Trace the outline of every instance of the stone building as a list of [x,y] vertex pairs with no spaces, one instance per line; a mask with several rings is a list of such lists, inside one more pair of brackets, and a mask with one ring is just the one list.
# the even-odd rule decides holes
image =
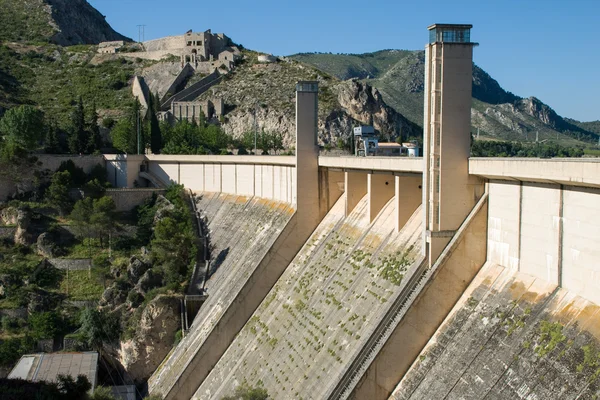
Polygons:
[[103,42],[99,43],[97,51],[100,54],[114,54],[125,45],[124,41],[113,41],[109,42]]
[[210,98],[212,99],[200,101],[173,102],[171,107],[170,116],[163,112],[161,119],[171,122],[186,120],[199,122],[201,111],[206,120],[223,116],[224,112],[224,103],[222,98]]
[[204,32],[196,33],[189,30],[183,37],[181,60],[182,65],[189,63],[196,65],[203,62],[210,62],[213,67],[217,68],[224,64],[229,69],[240,56],[240,52],[238,48],[232,45],[231,39],[222,33],[216,34],[212,34],[210,29]]

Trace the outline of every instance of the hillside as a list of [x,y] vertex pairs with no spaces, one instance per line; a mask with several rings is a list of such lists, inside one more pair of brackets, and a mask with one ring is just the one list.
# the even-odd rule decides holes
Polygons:
[[66,47],[45,43],[30,45],[19,43],[0,44],[0,109],[9,108],[17,104],[35,104],[47,113],[51,111],[52,118],[61,125],[68,120],[73,107],[81,95],[86,105],[90,106],[95,102],[102,115],[118,115],[133,98],[130,85],[132,78],[136,71],[152,62],[146,61],[115,60],[96,65],[90,63],[95,53],[95,47],[83,45]]
[[[599,134],[597,126],[594,131],[594,123],[583,123],[561,117],[550,107],[534,97],[524,99],[505,90],[487,73],[474,64],[473,77],[473,91],[472,130],[475,134],[479,128],[480,138],[502,140],[535,141],[537,132],[538,140],[551,139],[565,145],[597,143]],[[385,102],[416,124],[423,126],[424,51],[383,50],[374,53],[356,54],[336,54],[304,53],[290,56],[290,58],[315,67],[340,79],[356,78],[365,81],[380,91]]]
[[0,41],[19,42],[49,42],[66,46],[80,44],[97,44],[103,41],[123,40],[128,41],[132,40],[113,30],[102,15],[85,0],[0,0]]
[[336,146],[339,137],[346,143],[351,135],[352,126],[361,123],[372,123],[384,136],[389,135],[389,139],[394,140],[400,135],[404,138],[421,135],[421,129],[386,104],[378,90],[369,85],[356,80],[342,81],[316,69],[292,60],[282,61],[272,64],[258,64],[256,52],[245,51],[243,62],[219,84],[200,97],[199,101],[215,97],[223,98],[227,110],[223,124],[224,130],[236,137],[254,129],[254,114],[258,131],[276,132],[282,134],[287,147],[294,145],[295,123],[295,83],[302,80],[317,80],[319,84],[319,139],[322,144]]

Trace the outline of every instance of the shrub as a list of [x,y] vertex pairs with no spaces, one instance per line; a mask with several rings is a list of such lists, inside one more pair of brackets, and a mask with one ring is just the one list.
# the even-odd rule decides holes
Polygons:
[[127,299],[131,304],[133,308],[135,308],[139,306],[144,300],[144,296],[135,290],[131,290],[128,295]]

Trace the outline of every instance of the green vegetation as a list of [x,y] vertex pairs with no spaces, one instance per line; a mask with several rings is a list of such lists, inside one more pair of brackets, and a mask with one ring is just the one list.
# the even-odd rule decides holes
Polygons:
[[74,301],[91,301],[98,300],[101,296],[105,288],[103,284],[106,280],[106,269],[93,268],[90,270],[73,270],[65,273],[60,285],[60,291]]
[[96,394],[90,396],[87,392],[91,389],[91,385],[86,376],[80,375],[75,379],[69,376],[58,375],[58,382],[34,382],[18,379],[0,378],[0,397],[4,400],[24,400],[28,399],[45,400],[112,400],[112,397],[96,397]]
[[25,2],[10,0],[0,0],[0,9],[2,9],[2,13],[0,13],[0,38],[7,41],[24,41],[33,42],[48,41],[56,31],[50,24],[50,16],[43,8],[44,6],[42,2]]
[[268,400],[269,396],[267,390],[262,387],[262,382],[259,381],[256,387],[251,386],[245,379],[235,390],[233,396],[228,396],[222,397],[221,400]]
[[[133,98],[128,83],[137,67],[152,63],[147,61],[137,63],[123,59],[111,60],[96,64],[90,63],[96,51],[92,46],[80,46],[62,47],[46,43],[41,45],[7,44],[0,44],[0,106],[10,108],[17,104],[33,104],[46,115],[45,125],[54,127],[61,151],[92,152],[87,146],[99,138],[88,128],[98,116],[95,110],[117,110],[111,115],[122,115],[122,111]],[[74,110],[80,106],[80,98],[86,110],[86,131],[88,135],[85,140],[80,140],[80,149],[69,149],[66,137],[72,135],[72,115]]]
[[3,160],[10,160],[17,156],[21,156],[27,151],[36,147],[42,138],[44,133],[43,118],[43,113],[31,106],[25,106],[23,105],[9,110],[0,121],[0,135],[2,138],[1,153]]
[[[581,146],[585,144],[597,144],[600,133],[600,122],[581,122],[561,117],[547,105],[535,98],[524,99],[505,90],[488,74],[476,65],[473,65],[473,108],[476,112],[472,122],[474,133],[479,127],[481,135],[487,139],[526,142],[534,140],[537,132],[541,141],[551,139],[564,146]],[[379,90],[385,102],[412,122],[420,126],[423,122],[424,58],[424,51],[382,50],[373,53],[357,54],[307,53],[295,54],[291,58],[317,68],[322,71],[343,80],[357,78],[371,85]]]
[[105,311],[101,311],[89,308],[85,308],[80,315],[80,322],[81,326],[79,331],[79,335],[91,348],[100,349],[103,343],[113,343],[119,338],[120,330],[118,317]]
[[541,321],[538,334],[539,338],[538,344],[534,350],[540,357],[544,357],[555,349],[558,345],[566,340],[566,336],[563,333],[563,325],[558,322],[551,323],[551,322],[545,320]]
[[471,156],[476,157],[538,157],[542,158],[561,157],[581,157],[585,154],[583,148],[579,147],[565,147],[551,142],[545,143],[523,144],[525,143],[502,141],[484,141],[478,140],[472,142],[471,151]]

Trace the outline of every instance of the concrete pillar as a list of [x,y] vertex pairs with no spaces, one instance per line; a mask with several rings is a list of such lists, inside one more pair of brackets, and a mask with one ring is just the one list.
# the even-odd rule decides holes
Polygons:
[[376,174],[370,173],[368,176],[368,200],[369,222],[372,223],[379,213],[395,194],[395,180],[393,175],[383,174]]
[[300,236],[312,233],[320,222],[319,201],[319,177],[317,136],[318,116],[318,82],[298,82],[296,89],[296,181],[297,186],[295,203],[298,220],[298,232]]
[[367,194],[368,188],[368,182],[367,173],[362,172],[346,171],[345,174],[345,192],[346,196],[345,213],[346,218],[350,214],[362,198]]
[[320,218],[322,220],[333,206],[344,193],[345,175],[343,171],[329,168],[320,168],[319,175],[319,182],[320,186],[319,190],[320,196]]
[[425,247],[431,265],[433,264],[475,204],[480,191],[475,188],[478,184],[477,179],[469,177],[468,162],[470,150],[472,67],[473,44],[470,40],[471,25],[436,24],[429,27],[430,39],[426,49],[424,134],[424,154],[425,168],[423,176],[424,193]]
[[127,168],[126,166],[127,176],[127,188],[134,188],[136,179],[139,184],[139,178],[140,166],[145,160],[145,155],[127,155],[126,158]]
[[395,196],[396,222],[396,232],[400,231],[408,221],[422,201],[422,176],[401,176],[397,175],[395,178]]

